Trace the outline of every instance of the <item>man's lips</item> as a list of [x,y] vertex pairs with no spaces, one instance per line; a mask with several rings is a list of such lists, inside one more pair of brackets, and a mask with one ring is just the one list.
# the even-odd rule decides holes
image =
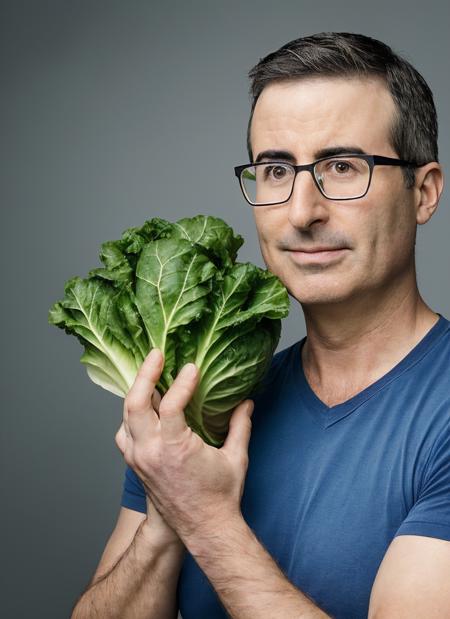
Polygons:
[[348,248],[344,247],[335,248],[322,246],[311,248],[302,248],[288,249],[287,251],[295,262],[301,264],[325,263],[339,259],[344,256]]
[[288,251],[293,251],[307,253],[315,253],[325,251],[336,251],[342,249],[347,249],[344,247],[338,247],[320,246],[316,246],[318,247],[308,248],[289,248]]

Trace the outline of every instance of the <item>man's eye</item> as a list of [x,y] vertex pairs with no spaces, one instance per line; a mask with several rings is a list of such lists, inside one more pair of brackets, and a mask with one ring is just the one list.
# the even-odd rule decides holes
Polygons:
[[349,162],[345,161],[337,161],[332,163],[332,165],[334,169],[337,173],[342,174],[349,172],[352,168],[351,164]]
[[286,176],[287,172],[287,171],[286,167],[278,165],[272,165],[274,166],[269,166],[265,167],[265,174],[264,176],[266,179],[269,178],[273,180],[281,180]]

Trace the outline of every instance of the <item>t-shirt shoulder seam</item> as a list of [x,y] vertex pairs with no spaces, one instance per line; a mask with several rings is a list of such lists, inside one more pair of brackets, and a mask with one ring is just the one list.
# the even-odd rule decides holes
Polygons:
[[443,434],[447,435],[447,431],[449,430],[450,426],[450,415],[447,421],[441,432],[438,433],[430,447],[423,469],[419,485],[419,496],[420,498],[420,493],[424,486],[427,480],[427,475],[429,470],[430,464],[432,461],[440,439],[442,439]]

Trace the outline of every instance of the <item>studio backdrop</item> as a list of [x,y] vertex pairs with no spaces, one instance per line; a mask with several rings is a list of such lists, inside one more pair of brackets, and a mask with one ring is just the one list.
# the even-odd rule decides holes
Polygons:
[[[450,122],[448,2],[374,2],[289,1],[211,2],[93,1],[3,1],[0,9],[1,119],[2,312],[3,344],[1,457],[2,461],[2,617],[60,619],[67,616],[90,579],[118,516],[125,464],[113,440],[122,418],[122,400],[92,383],[79,359],[83,351],[76,339],[47,324],[48,309],[62,296],[65,280],[100,266],[98,254],[103,241],[117,239],[125,229],[157,216],[171,221],[201,213],[221,217],[246,239],[238,258],[263,267],[251,208],[242,198],[232,167],[247,161],[245,138],[250,106],[247,72],[260,58],[296,37],[323,31],[357,32],[381,39],[406,58],[424,75],[434,93],[440,128],[440,159],[446,171],[449,167]],[[419,288],[430,308],[450,318],[449,191],[445,191],[438,210],[429,223],[418,230],[416,250]],[[284,321],[279,350],[305,336],[301,307],[293,301],[290,314]]]

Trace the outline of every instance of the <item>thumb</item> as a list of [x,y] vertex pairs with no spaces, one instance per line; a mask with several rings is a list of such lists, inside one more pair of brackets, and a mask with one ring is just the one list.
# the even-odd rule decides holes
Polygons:
[[223,446],[222,448],[229,452],[242,455],[243,454],[247,455],[252,426],[251,422],[251,418],[254,408],[254,404],[252,400],[245,400],[238,405],[235,409],[230,420],[229,431]]

